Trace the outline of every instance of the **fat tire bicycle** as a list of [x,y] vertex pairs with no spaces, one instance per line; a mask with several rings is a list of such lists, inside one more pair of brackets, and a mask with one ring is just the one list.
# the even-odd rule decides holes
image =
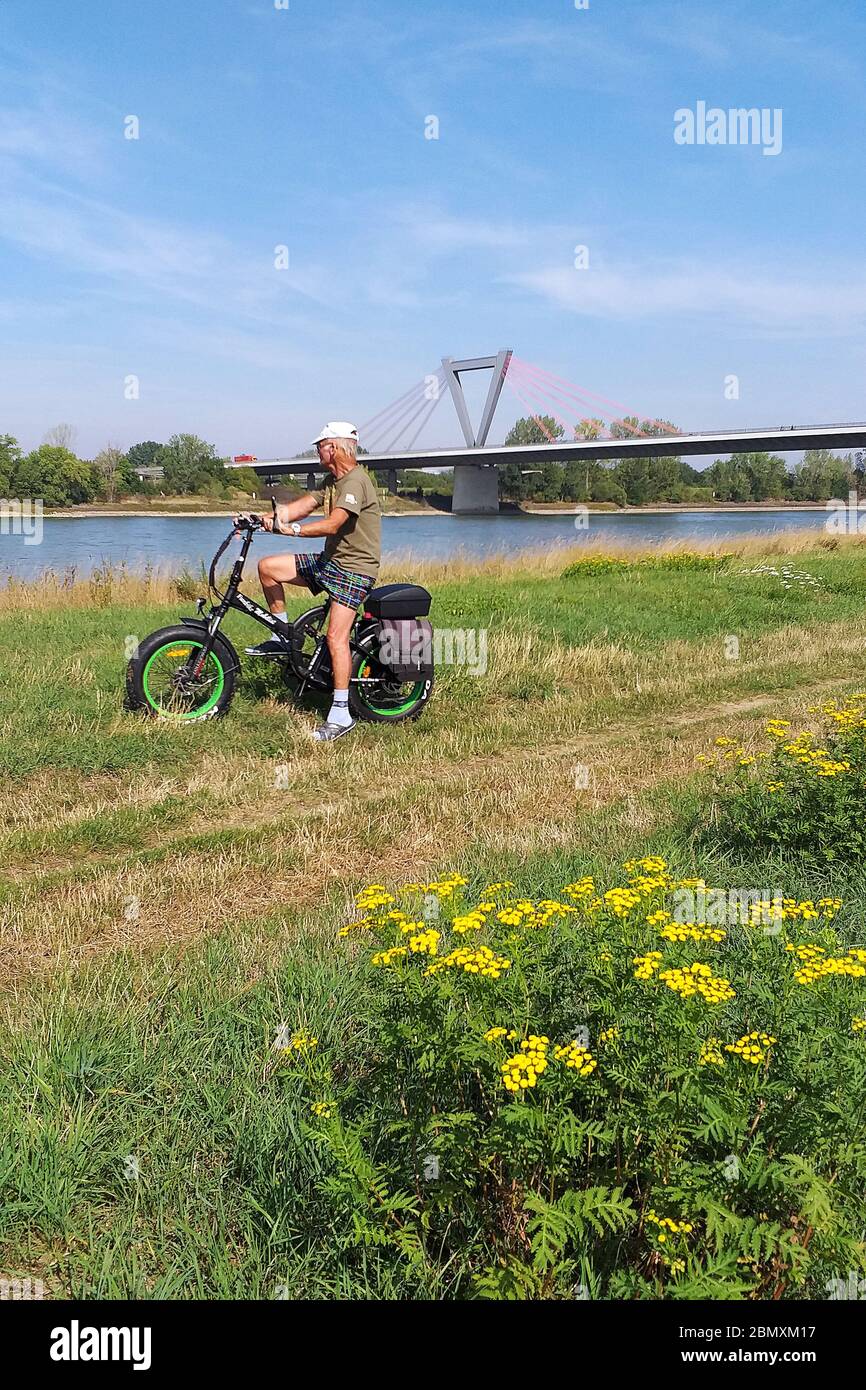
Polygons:
[[[241,515],[212,558],[208,573],[208,597],[197,599],[197,617],[184,617],[176,624],[156,630],[138,644],[126,667],[126,708],[176,722],[194,722],[226,715],[232,702],[241,665],[237,650],[221,628],[226,614],[233,609],[248,615],[285,641],[285,656],[268,657],[283,667],[283,677],[299,702],[307,690],[330,691],[333,675],[325,632],[331,597],[303,613],[287,628],[265,608],[241,592],[244,566],[255,532],[264,528],[260,515]],[[354,718],[370,722],[395,723],[419,717],[433,692],[432,658],[417,663],[417,673],[388,663],[380,657],[383,619],[427,617],[432,596],[420,586],[393,584],[372,590],[357,615],[349,636],[352,663],[348,702]],[[241,549],[223,593],[217,587],[216,566],[227,548],[237,534],[242,535]]]

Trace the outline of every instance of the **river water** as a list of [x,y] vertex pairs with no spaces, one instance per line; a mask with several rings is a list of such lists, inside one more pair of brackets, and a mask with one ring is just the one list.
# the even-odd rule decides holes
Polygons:
[[[411,554],[420,558],[446,559],[457,554],[478,557],[584,543],[640,544],[739,537],[783,530],[823,530],[829,514],[823,509],[812,511],[713,512],[590,514],[587,529],[576,529],[574,516],[504,514],[488,517],[456,517],[446,514],[383,517],[383,557]],[[106,563],[139,571],[149,565],[171,573],[185,569],[198,572],[228,532],[229,518],[197,516],[44,517],[41,543],[27,545],[24,535],[10,534],[0,525],[0,576],[34,577],[43,570],[62,572],[71,567],[81,576]],[[256,554],[287,548],[302,549],[305,543],[257,535],[254,544]],[[307,549],[319,550],[321,541],[307,542]]]

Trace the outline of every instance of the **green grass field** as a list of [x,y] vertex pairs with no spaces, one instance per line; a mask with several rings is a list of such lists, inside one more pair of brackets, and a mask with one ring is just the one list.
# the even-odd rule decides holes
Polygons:
[[[853,923],[866,912],[866,875],[859,864],[808,868],[786,857],[734,862],[697,851],[689,830],[706,791],[695,760],[720,733],[752,742],[770,715],[801,721],[818,699],[858,690],[866,680],[866,548],[799,537],[731,545],[697,569],[657,554],[611,570],[592,563],[561,579],[561,570],[584,554],[399,571],[433,589],[435,626],[486,633],[485,674],[454,666],[438,670],[435,696],[419,722],[399,727],[366,726],[331,749],[312,745],[317,707],[295,708],[274,672],[249,662],[228,719],[181,729],[122,712],[122,685],[128,642],[193,610],[162,581],[145,586],[127,577],[65,592],[48,584],[0,592],[0,856],[0,1006],[3,1010],[0,1269],[44,1280],[47,1296],[103,1298],[466,1297],[469,1276],[432,1252],[411,1260],[365,1236],[346,1241],[346,1206],[322,1200],[328,1169],[298,1093],[274,1072],[273,1040],[281,1025],[310,1029],[353,1076],[369,1062],[370,974],[334,943],[360,889],[463,874],[475,894],[490,880],[510,879],[527,898],[544,899],[588,873],[613,882],[627,857],[660,853],[679,875],[782,889],[793,897],[840,896]],[[232,614],[226,629],[239,647],[260,633],[250,621]],[[792,579],[752,571],[762,566],[795,571]]]

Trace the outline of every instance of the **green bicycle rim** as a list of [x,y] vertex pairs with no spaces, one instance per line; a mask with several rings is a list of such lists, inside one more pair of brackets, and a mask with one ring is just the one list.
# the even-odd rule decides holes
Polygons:
[[[359,687],[359,697],[372,711],[385,717],[397,717],[405,713],[417,702],[418,696],[423,687],[424,682],[418,682],[413,687],[413,693],[404,703],[395,708],[383,708],[373,703],[364,692],[364,686]],[[359,671],[359,676],[363,677],[370,668],[368,662]]]
[[208,659],[214,662],[217,668],[218,676],[217,684],[207,703],[187,713],[178,713],[167,711],[152,698],[148,681],[150,669],[157,657],[167,652],[174,646],[201,647],[202,643],[192,640],[174,639],[156,650],[147,661],[142,678],[142,686],[145,697],[151,708],[162,717],[183,720],[199,718],[210,711],[219,700],[223,691],[225,680],[225,675],[221,662],[212,649]]

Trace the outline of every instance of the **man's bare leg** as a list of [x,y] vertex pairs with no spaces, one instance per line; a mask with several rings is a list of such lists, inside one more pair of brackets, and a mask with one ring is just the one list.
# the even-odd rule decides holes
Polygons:
[[271,614],[279,621],[278,635],[269,640],[245,649],[247,654],[271,658],[285,656],[289,625],[285,607],[284,584],[291,584],[307,587],[306,582],[298,573],[294,553],[262,556],[258,564],[258,572],[264,596]]
[[258,563],[258,573],[265,599],[271,613],[275,616],[285,616],[285,603],[284,584],[306,585],[306,581],[298,575],[294,553],[263,556]]
[[346,730],[350,729],[354,723],[348,707],[348,696],[352,662],[349,641],[349,637],[356,615],[356,609],[332,601],[331,605],[327,638],[333,673],[334,688],[332,704],[324,725],[314,735],[322,741],[334,736],[333,731],[328,735],[328,726],[339,726]]

